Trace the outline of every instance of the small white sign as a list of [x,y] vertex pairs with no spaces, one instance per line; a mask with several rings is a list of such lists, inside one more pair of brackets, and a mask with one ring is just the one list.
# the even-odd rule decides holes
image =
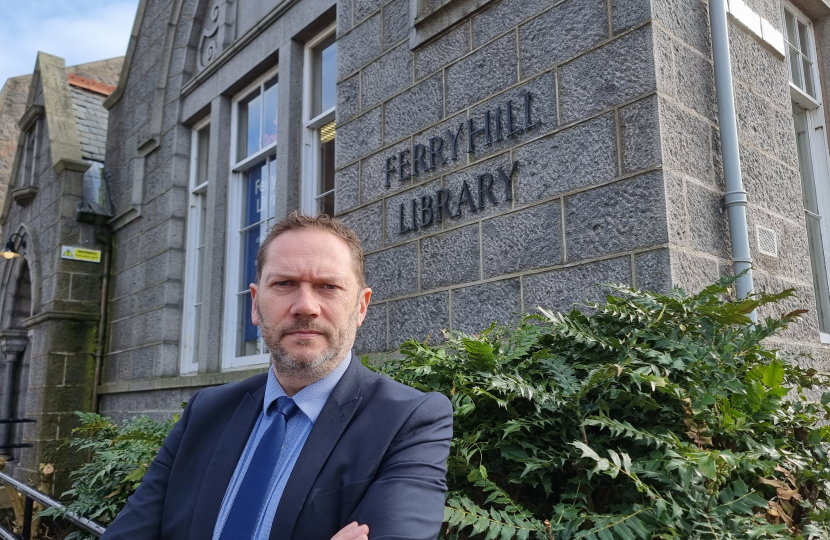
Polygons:
[[61,247],[61,259],[76,260],[89,262],[100,263],[101,259],[101,250],[92,250],[78,247],[66,246],[65,245]]

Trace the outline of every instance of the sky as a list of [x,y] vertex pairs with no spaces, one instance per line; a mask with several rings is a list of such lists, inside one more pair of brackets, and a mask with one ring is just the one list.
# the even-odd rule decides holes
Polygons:
[[125,55],[139,0],[0,0],[0,88],[11,77],[32,73],[39,50],[65,59],[68,66]]

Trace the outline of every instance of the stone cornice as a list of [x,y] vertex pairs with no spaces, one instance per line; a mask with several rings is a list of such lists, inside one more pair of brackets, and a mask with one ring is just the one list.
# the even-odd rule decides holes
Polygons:
[[45,311],[23,320],[22,325],[26,328],[31,328],[52,320],[66,320],[82,322],[97,322],[99,319],[99,314],[95,313],[76,312],[64,311]]

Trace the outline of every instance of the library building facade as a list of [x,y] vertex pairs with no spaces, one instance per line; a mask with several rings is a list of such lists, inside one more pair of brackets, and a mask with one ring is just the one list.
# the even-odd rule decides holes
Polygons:
[[[75,84],[61,59],[41,54],[25,93],[0,113],[17,116],[0,127],[13,153],[0,171],[2,238],[9,258],[0,264],[0,411],[38,420],[2,436],[32,445],[15,454],[21,476],[33,475],[43,460],[61,461],[77,409],[95,410],[119,420],[135,415],[169,418],[199,388],[238,380],[267,369],[270,356],[250,315],[258,245],[269,227],[293,210],[333,215],[358,232],[373,300],[355,341],[354,353],[379,358],[410,338],[441,344],[444,329],[475,333],[495,322],[510,323],[539,307],[561,311],[605,297],[604,282],[664,292],[676,285],[693,292],[748,265],[754,270],[740,286],[771,292],[794,287],[798,295],[775,309],[809,309],[803,320],[775,339],[780,348],[810,353],[815,366],[830,371],[830,224],[830,176],[826,98],[830,65],[830,0],[205,0],[141,0],[118,78],[103,89],[101,73],[82,73],[87,89]],[[105,114],[105,147],[91,152],[87,117]],[[75,95],[82,92],[99,98],[87,111]]]

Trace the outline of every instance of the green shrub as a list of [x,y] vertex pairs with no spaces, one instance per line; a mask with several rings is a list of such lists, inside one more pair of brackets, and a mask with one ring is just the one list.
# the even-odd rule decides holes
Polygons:
[[475,337],[451,332],[442,348],[410,341],[400,347],[405,359],[384,364],[379,371],[420,390],[443,392],[454,406],[454,433],[448,467],[450,491],[445,511],[445,538],[517,538],[614,540],[655,539],[751,539],[830,538],[830,462],[830,428],[821,419],[830,418],[830,393],[824,393],[819,403],[809,402],[803,392],[827,382],[818,372],[800,368],[794,360],[762,343],[794,321],[802,312],[793,312],[752,326],[747,314],[759,306],[771,305],[792,295],[791,291],[739,301],[724,301],[733,277],[690,297],[677,288],[666,296],[618,287],[605,305],[591,305],[593,312],[526,316],[516,328],[493,326]]
[[[61,496],[70,499],[67,510],[96,521],[105,526],[109,525],[124,506],[128,497],[135,491],[178,417],[162,423],[145,416],[135,418],[118,425],[110,418],[91,413],[76,412],[81,421],[81,426],[75,429],[76,437],[69,442],[70,446],[80,452],[88,453],[92,458],[71,474],[74,480],[72,488]],[[67,536],[67,540],[76,539],[93,539],[92,535],[76,531]],[[40,513],[41,516],[60,517],[64,513],[54,507]]]

